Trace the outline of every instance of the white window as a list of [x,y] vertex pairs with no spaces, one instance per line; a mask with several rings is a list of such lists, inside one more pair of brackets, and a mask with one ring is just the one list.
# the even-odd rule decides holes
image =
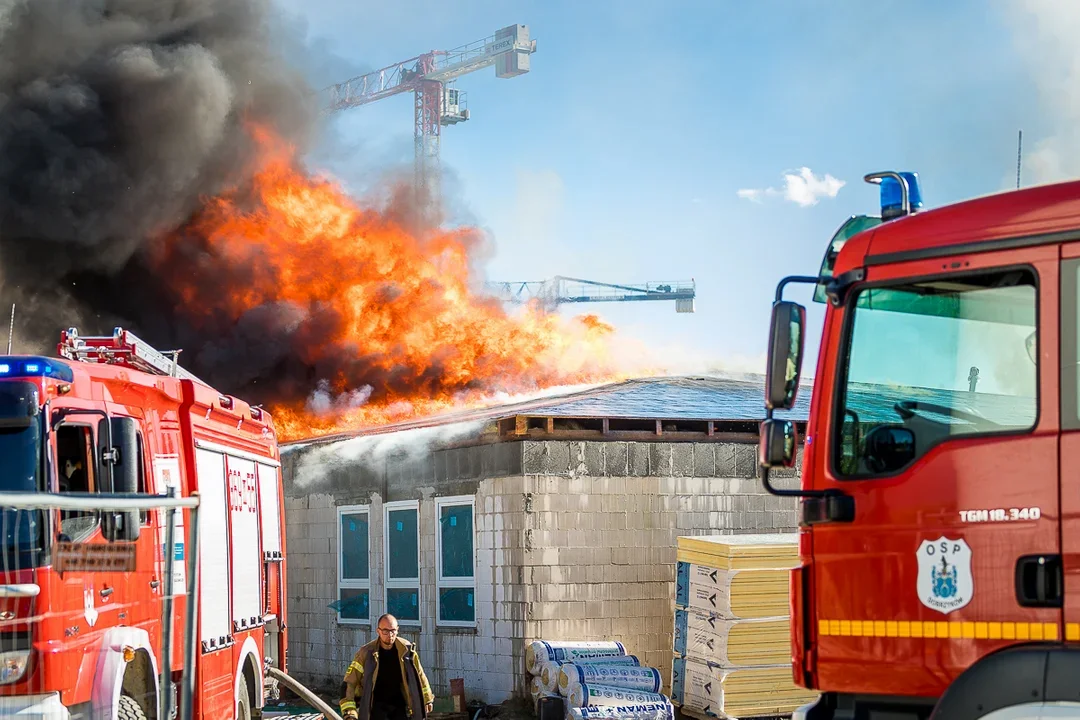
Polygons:
[[396,617],[401,625],[420,625],[419,538],[419,505],[417,501],[398,501],[384,503],[385,578],[386,612]]
[[436,498],[437,527],[436,532],[437,582],[437,625],[453,627],[472,627],[476,624],[475,601],[475,562],[474,499],[471,495]]
[[343,623],[370,624],[369,521],[369,510],[367,505],[338,506],[338,599],[335,605],[338,612],[338,621]]

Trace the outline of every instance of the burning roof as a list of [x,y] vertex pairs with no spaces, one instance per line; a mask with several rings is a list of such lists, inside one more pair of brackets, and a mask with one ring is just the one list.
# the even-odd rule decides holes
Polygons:
[[[678,376],[637,378],[524,401],[437,415],[420,419],[361,429],[283,444],[283,451],[361,437],[455,425],[479,427],[482,423],[490,426],[515,418],[555,418],[578,421],[572,425],[580,430],[587,420],[605,420],[617,428],[645,427],[644,422],[696,423],[703,429],[711,421],[715,427],[755,425],[764,415],[764,383],[762,378],[732,379],[716,377]],[[805,382],[795,407],[790,413],[778,412],[777,416],[803,421],[808,417],[811,387]],[[611,436],[618,437],[631,430],[617,430]]]
[[0,240],[0,302],[18,304],[16,334],[24,351],[48,350],[63,327],[78,326],[89,334],[108,334],[115,325],[130,329],[157,348],[183,348],[180,364],[215,387],[271,411],[283,439],[306,437],[486,404],[501,395],[619,378],[622,354],[614,352],[612,329],[591,315],[569,320],[531,307],[512,314],[480,291],[474,267],[487,239],[476,228],[443,228],[440,210],[410,188],[382,187],[378,201],[360,201],[304,166],[305,149],[315,130],[315,94],[278,54],[263,0],[192,0],[180,4],[146,0],[96,3],[35,2],[18,4],[0,24]]

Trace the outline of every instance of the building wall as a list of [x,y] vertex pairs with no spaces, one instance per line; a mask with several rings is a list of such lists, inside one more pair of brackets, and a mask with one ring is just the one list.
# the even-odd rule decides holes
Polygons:
[[[352,463],[328,455],[298,471],[302,453],[284,455],[289,576],[289,672],[315,687],[336,689],[354,652],[373,637],[369,623],[341,622],[333,605],[338,599],[339,506],[368,505],[370,619],[384,612],[383,502],[419,500],[421,633],[403,623],[403,636],[418,644],[421,658],[438,695],[447,695],[451,678],[464,678],[468,696],[494,703],[525,692],[524,647],[532,639],[614,639],[670,677],[675,541],[679,535],[793,530],[796,504],[766,495],[756,477],[755,446],[724,443],[622,442],[531,440],[435,451],[425,455]],[[474,496],[475,627],[436,627],[436,499],[448,496]]]
[[[669,680],[672,657],[672,626],[677,536],[729,533],[790,532],[797,528],[795,502],[765,494],[757,474],[756,445],[719,443],[547,442],[525,442],[526,493],[532,493],[531,510],[525,514],[525,559],[523,581],[527,611],[525,639],[618,640],[646,664],[659,668],[666,684]],[[779,483],[791,487],[795,472],[779,473]]]

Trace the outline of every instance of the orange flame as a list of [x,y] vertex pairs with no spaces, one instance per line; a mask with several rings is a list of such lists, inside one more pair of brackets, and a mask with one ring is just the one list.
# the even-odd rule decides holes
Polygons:
[[[361,207],[333,181],[313,178],[299,170],[293,151],[257,127],[252,134],[265,149],[263,166],[254,176],[251,189],[235,189],[209,201],[183,232],[165,240],[155,264],[196,329],[217,322],[236,323],[248,312],[269,304],[290,308],[298,324],[316,326],[291,347],[297,361],[313,371],[302,393],[267,403],[282,439],[296,439],[407,419],[446,410],[488,404],[496,394],[522,394],[553,386],[597,382],[622,376],[615,369],[611,327],[590,314],[569,321],[531,305],[512,315],[494,298],[485,297],[471,287],[469,262],[480,236],[474,229],[411,231],[388,213]],[[208,275],[223,279],[212,296],[190,278]],[[186,241],[197,236],[203,246],[193,270]]]

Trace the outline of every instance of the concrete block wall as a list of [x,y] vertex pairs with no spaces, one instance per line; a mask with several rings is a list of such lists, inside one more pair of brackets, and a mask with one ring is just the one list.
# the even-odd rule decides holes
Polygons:
[[[334,465],[320,481],[291,486],[298,458],[292,452],[284,458],[289,574],[290,672],[307,684],[336,691],[354,651],[374,637],[369,624],[339,623],[331,604],[337,600],[337,505],[369,504],[370,618],[384,612],[383,492],[392,500],[419,500],[422,629],[403,626],[403,636],[416,643],[436,694],[446,695],[452,678],[464,678],[467,695],[493,703],[527,692],[523,648],[534,639],[615,639],[670,678],[675,538],[681,535],[793,530],[796,503],[766,495],[757,476],[756,446],[714,443],[524,441],[435,451],[430,457],[380,468]],[[436,497],[474,494],[476,628],[436,628]],[[795,472],[779,473],[777,484],[793,486]]]
[[[645,663],[659,669],[667,684],[671,669],[676,549],[677,536],[728,533],[789,532],[796,529],[796,502],[766,494],[758,477],[755,445],[709,443],[526,441],[524,447],[525,492],[529,502],[524,517],[525,550],[522,571],[527,610],[524,639],[618,640]],[[792,486],[797,470],[776,474],[783,485]]]
[[[513,694],[516,678],[513,668],[524,664],[524,592],[519,580],[523,558],[524,479],[521,475],[507,478],[489,478],[476,485],[474,503],[476,628],[452,628],[436,626],[436,498],[440,496],[430,487],[419,487],[421,627],[402,624],[402,636],[415,644],[436,695],[448,695],[451,678],[464,678],[468,697],[496,703]],[[289,672],[312,687],[335,692],[356,649],[375,638],[370,622],[339,621],[332,605],[337,599],[337,505],[369,504],[370,619],[374,620],[385,611],[384,588],[383,502],[378,492],[364,498],[319,493],[286,498],[286,531],[289,544]]]

